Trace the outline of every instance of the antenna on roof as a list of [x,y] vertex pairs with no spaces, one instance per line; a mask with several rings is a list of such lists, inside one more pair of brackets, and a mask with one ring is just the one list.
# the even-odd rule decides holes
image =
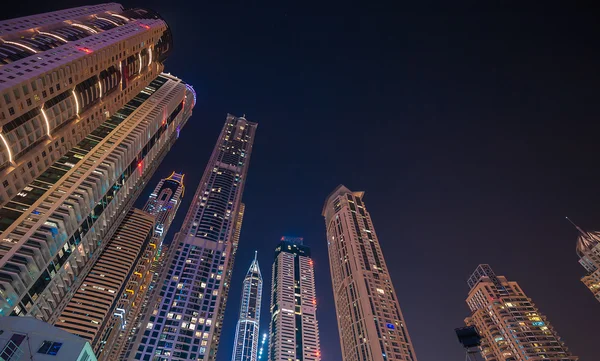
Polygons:
[[570,219],[569,217],[564,217],[582,234],[582,235],[586,235],[586,233],[576,224],[571,220]]

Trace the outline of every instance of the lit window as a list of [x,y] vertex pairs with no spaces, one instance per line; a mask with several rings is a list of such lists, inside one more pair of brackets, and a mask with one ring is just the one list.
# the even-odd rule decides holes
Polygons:
[[38,350],[38,353],[50,355],[57,355],[58,352],[62,346],[62,343],[58,342],[44,341]]

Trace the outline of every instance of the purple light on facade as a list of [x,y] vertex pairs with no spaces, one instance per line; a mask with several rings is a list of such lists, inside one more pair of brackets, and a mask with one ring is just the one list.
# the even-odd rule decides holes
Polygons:
[[186,88],[192,93],[194,102],[193,104],[195,107],[196,103],[196,93],[192,86],[188,84],[186,84]]

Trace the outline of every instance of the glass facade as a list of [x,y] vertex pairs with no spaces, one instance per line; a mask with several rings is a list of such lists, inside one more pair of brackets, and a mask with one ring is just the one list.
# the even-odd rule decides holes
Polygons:
[[258,262],[256,255],[245,277],[243,282],[241,302],[238,321],[234,341],[234,347],[232,357],[232,361],[256,361],[258,353],[258,346],[260,334],[260,313],[262,294],[262,278]]

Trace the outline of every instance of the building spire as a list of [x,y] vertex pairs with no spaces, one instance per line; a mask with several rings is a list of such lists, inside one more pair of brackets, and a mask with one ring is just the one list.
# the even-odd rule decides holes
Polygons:
[[583,257],[583,254],[594,247],[600,243],[600,238],[597,232],[586,232],[567,217],[565,217],[580,233],[577,242],[577,252],[580,257]]
[[568,217],[564,217],[582,234],[582,235],[586,236],[586,232],[584,231]]

